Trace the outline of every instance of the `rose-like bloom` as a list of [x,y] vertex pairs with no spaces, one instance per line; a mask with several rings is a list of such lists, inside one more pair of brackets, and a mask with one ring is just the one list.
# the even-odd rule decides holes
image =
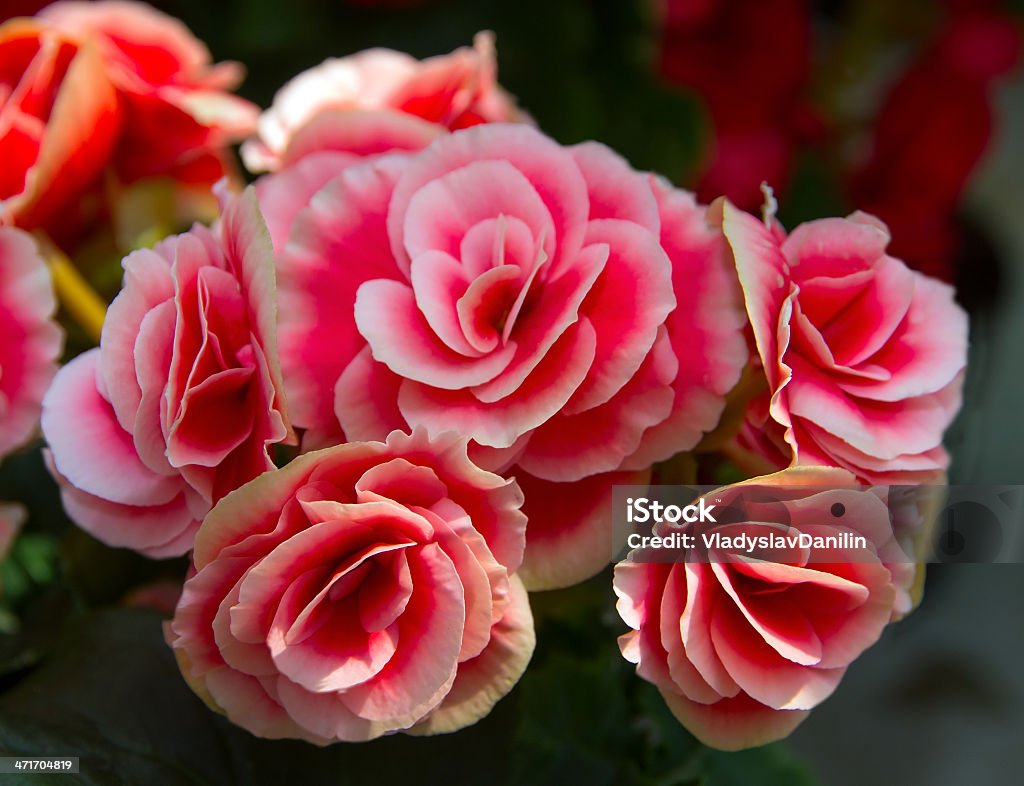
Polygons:
[[530,524],[524,577],[530,587],[561,586],[582,580],[608,563],[611,552],[606,513],[613,483],[644,483],[651,464],[693,447],[717,422],[746,357],[739,294],[724,238],[706,225],[704,208],[663,181],[636,172],[610,150],[594,142],[565,149],[527,125],[487,124],[445,135],[416,156],[392,156],[345,169],[315,194],[296,218],[281,263],[282,355],[295,424],[306,428],[305,449],[348,439],[381,439],[393,430],[421,426],[434,435],[453,428],[472,441],[471,456],[488,469],[517,477],[526,492]]
[[267,447],[292,438],[285,412],[277,351],[274,258],[252,189],[239,198],[228,198],[222,220],[213,231],[200,226],[126,257],[124,287],[109,309],[98,349],[84,353],[60,370],[44,401],[43,430],[52,451],[52,466],[59,481],[65,508],[73,520],[109,545],[130,547],[151,556],[179,555],[189,550],[199,523],[214,501],[272,466]]
[[0,366],[0,458],[20,446],[36,432],[43,397],[57,369],[56,362],[62,348],[62,332],[53,319],[56,303],[48,270],[31,236],[14,228],[0,228]]
[[926,483],[940,477],[949,463],[941,438],[960,406],[967,342],[967,319],[949,286],[914,271],[885,252],[890,236],[883,223],[864,213],[809,222],[796,228],[788,237],[776,223],[772,228],[723,201],[721,207],[722,227],[733,250],[749,316],[769,387],[768,424],[783,433],[779,446],[794,464],[839,466],[869,483]]
[[[730,486],[707,495],[716,508],[720,523],[689,526],[696,539],[695,548],[683,551],[676,562],[659,562],[636,551],[616,566],[614,584],[620,616],[633,629],[619,638],[624,657],[637,665],[637,674],[656,685],[674,715],[703,743],[729,751],[759,745],[784,737],[835,689],[849,664],[877,639],[897,610],[913,567],[896,544],[885,501],[874,490],[850,487],[857,479],[841,469],[796,468]],[[866,545],[861,547],[850,539],[747,553],[744,548],[705,547],[703,537],[809,536],[816,538],[864,536]],[[731,506],[740,513],[727,519],[721,515]],[[659,535],[678,527],[660,525]]]
[[107,71],[98,41],[84,41],[81,46],[60,31],[35,19],[16,18],[0,26],[0,160],[0,224],[14,224],[32,230],[61,215],[61,222],[69,222],[82,207],[75,203],[84,190],[91,186],[109,160],[122,121],[116,90]]
[[259,118],[259,136],[246,142],[242,150],[245,165],[253,172],[272,171],[287,167],[313,153],[325,151],[346,152],[360,157],[395,150],[419,150],[443,132],[489,122],[507,122],[523,119],[513,100],[497,83],[493,34],[479,32],[472,48],[464,47],[447,54],[420,61],[404,53],[382,48],[371,49],[343,58],[333,58],[296,76],[277,93],[272,107]]
[[100,49],[107,74],[118,90],[123,114],[123,130],[117,144],[115,165],[119,177],[126,182],[159,175],[211,185],[225,172],[227,146],[245,137],[254,131],[259,111],[253,104],[229,93],[242,80],[243,70],[239,63],[213,64],[210,52],[181,22],[142,3],[117,0],[94,2],[63,0],[47,7],[38,16],[83,46],[93,40]]
[[399,730],[428,734],[457,730],[483,717],[522,675],[534,647],[532,619],[525,591],[514,573],[522,558],[525,517],[519,509],[523,497],[515,483],[477,468],[467,457],[465,443],[451,434],[431,442],[423,432],[392,433],[386,442],[350,443],[301,456],[280,470],[263,475],[222,500],[206,518],[195,542],[194,567],[167,633],[187,682],[209,705],[260,737],[298,737],[316,743],[365,740]]
[[141,3],[108,0],[104,2],[58,2],[44,9],[37,18],[15,18],[0,26],[0,159],[0,222],[29,229],[44,228],[61,242],[88,228],[105,209],[103,173],[112,171],[123,184],[150,176],[167,176],[208,189],[226,171],[226,146],[252,133],[259,112],[253,105],[225,92],[239,81],[242,72],[237,64],[212,65],[209,52],[180,22]]

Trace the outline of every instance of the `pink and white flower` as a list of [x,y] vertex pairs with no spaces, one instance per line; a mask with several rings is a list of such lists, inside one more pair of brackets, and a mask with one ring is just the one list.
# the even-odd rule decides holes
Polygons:
[[194,567],[167,633],[186,680],[209,705],[258,736],[300,738],[322,745],[338,740],[366,740],[401,729],[420,735],[453,731],[479,720],[518,682],[534,649],[534,630],[526,593],[514,573],[522,558],[525,517],[519,509],[523,496],[514,482],[477,468],[467,457],[465,443],[452,434],[430,441],[422,431],[410,435],[393,432],[385,442],[355,442],[303,455],[278,471],[267,473],[227,496],[209,513],[195,541]]
[[37,432],[43,396],[57,370],[56,363],[62,348],[63,334],[54,320],[56,302],[48,269],[33,238],[25,232],[11,228],[0,228],[0,373],[0,459],[22,445]]
[[285,411],[277,352],[275,270],[269,239],[252,190],[238,198],[227,198],[223,218],[213,231],[200,226],[124,258],[125,286],[109,309],[99,348],[80,355],[60,371],[44,401],[43,425],[67,513],[81,526],[110,545],[129,547],[153,557],[183,554],[191,548],[197,527],[210,506],[230,491],[273,466],[267,448],[293,438]]
[[[472,441],[471,456],[489,469],[516,476],[527,490],[528,542],[524,576],[532,588],[571,584],[597,572],[611,558],[610,537],[600,500],[609,498],[613,483],[643,483],[652,463],[693,447],[716,424],[746,356],[739,296],[723,235],[709,227],[694,198],[632,168],[596,142],[564,149],[527,125],[488,124],[446,135],[418,155],[389,156],[345,169],[313,195],[307,208],[287,213],[277,232],[291,231],[282,256],[282,354],[295,424],[305,428],[306,449],[349,439],[380,439],[395,428],[424,427],[432,436],[453,428]],[[274,204],[263,203],[274,225]]]
[[296,76],[277,93],[272,107],[259,119],[258,136],[246,142],[242,150],[245,165],[253,172],[274,171],[292,166],[308,155],[324,151],[343,152],[359,156],[375,155],[396,150],[419,150],[444,132],[487,122],[508,122],[524,119],[511,97],[498,85],[493,33],[481,32],[475,37],[473,48],[463,47],[449,54],[420,61],[404,53],[378,47],[341,58],[333,58]]
[[[856,477],[842,469],[802,466],[713,491],[719,512],[738,504],[739,520],[710,525],[696,535],[696,545],[674,562],[645,561],[638,550],[616,566],[614,584],[620,616],[633,629],[619,638],[624,658],[636,664],[638,675],[657,686],[672,713],[703,743],[729,751],[765,744],[788,735],[812,709],[834,691],[850,663],[877,640],[889,620],[901,613],[914,567],[896,540],[885,499],[874,490],[855,487]],[[758,552],[703,546],[703,535],[717,532],[722,536],[838,537],[844,533],[865,537],[866,546],[825,545]]]
[[748,445],[779,432],[774,445],[756,449],[776,461],[789,456],[793,464],[842,466],[867,483],[917,483],[940,480],[949,462],[941,437],[960,407],[968,328],[966,313],[955,303],[952,287],[914,271],[885,252],[891,236],[881,221],[862,213],[804,223],[787,236],[776,222],[770,227],[724,201],[714,207],[734,255],[770,397],[766,408],[767,424],[750,423]]

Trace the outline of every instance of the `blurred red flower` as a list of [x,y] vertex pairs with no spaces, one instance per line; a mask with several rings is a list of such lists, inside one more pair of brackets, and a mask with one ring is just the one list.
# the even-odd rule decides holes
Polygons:
[[804,96],[811,65],[811,22],[805,0],[767,0],[753,4],[726,0],[667,0],[660,58],[660,71],[670,82],[693,89],[707,105],[713,131],[712,148],[696,182],[697,198],[707,202],[722,194],[745,209],[755,208],[761,201],[760,183],[765,180],[777,188],[784,187],[798,143],[819,133],[823,122],[807,104]]
[[919,270],[949,280],[953,277],[952,262],[959,240],[955,217],[960,196],[989,145],[993,130],[992,95],[995,78],[1015,67],[1020,55],[1020,36],[1012,19],[1001,12],[957,2],[940,30],[901,77],[896,80],[883,103],[874,127],[871,151],[866,161],[851,173],[849,187],[852,201],[883,219],[892,230],[892,252]]

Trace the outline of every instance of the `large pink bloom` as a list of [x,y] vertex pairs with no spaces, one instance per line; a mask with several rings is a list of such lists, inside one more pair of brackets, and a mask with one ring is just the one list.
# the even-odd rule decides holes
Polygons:
[[487,122],[513,122],[523,117],[512,100],[497,83],[493,34],[479,32],[472,48],[462,47],[449,54],[420,61],[404,53],[382,48],[371,49],[343,58],[333,58],[296,76],[277,93],[272,107],[259,118],[259,135],[245,143],[242,151],[245,164],[252,172],[274,171],[291,166],[309,154],[327,150],[366,156],[394,150],[419,150],[443,132]]
[[[784,737],[836,688],[848,665],[876,640],[895,613],[913,567],[896,543],[886,503],[874,490],[853,488],[855,477],[839,468],[793,468],[713,492],[721,525],[690,525],[698,545],[675,562],[645,561],[638,551],[616,566],[614,582],[620,616],[633,630],[619,638],[623,655],[637,666],[637,674],[656,685],[673,713],[702,742],[728,751],[760,745]],[[844,533],[866,537],[865,548],[797,548],[747,554],[743,550],[703,548],[702,535],[717,532],[721,535],[831,537]],[[741,520],[725,524],[720,514],[746,495]],[[776,502],[753,501],[767,489]]]
[[777,224],[772,228],[723,201],[721,212],[723,230],[732,247],[770,394],[769,425],[782,431],[782,450],[795,464],[841,466],[868,483],[918,483],[939,479],[949,462],[942,444],[943,433],[959,409],[967,343],[967,319],[947,285],[913,271],[885,252],[890,236],[884,224],[864,213],[803,223],[787,237]]
[[211,706],[260,737],[297,737],[317,743],[365,740],[398,730],[427,734],[457,730],[483,717],[523,674],[535,643],[527,596],[514,572],[522,559],[525,518],[519,509],[523,497],[515,483],[479,469],[467,459],[465,443],[451,434],[431,442],[422,431],[409,436],[395,431],[385,442],[351,443],[304,455],[277,471],[263,475],[222,500],[206,518],[195,542],[194,567],[167,633],[187,681]]
[[282,260],[282,355],[296,424],[306,428],[305,448],[348,439],[380,439],[396,427],[423,426],[433,435],[453,428],[472,441],[471,455],[489,469],[516,476],[527,490],[528,546],[524,576],[532,587],[565,585],[587,578],[608,562],[611,551],[605,511],[613,483],[642,483],[651,464],[692,447],[715,425],[745,357],[739,297],[722,235],[706,226],[703,208],[667,183],[635,172],[613,152],[595,142],[565,149],[528,126],[489,124],[444,136],[416,156],[392,156],[342,170],[298,210],[281,200],[263,204],[280,238],[297,213]]
[[44,393],[57,370],[56,362],[62,348],[62,332],[53,320],[56,305],[49,272],[31,236],[19,230],[0,227],[0,359],[0,459],[21,445],[36,432]]
[[277,356],[274,259],[252,190],[228,201],[219,226],[213,231],[200,227],[125,258],[125,286],[109,309],[99,348],[79,356],[60,371],[44,402],[43,427],[67,512],[80,525],[108,544],[132,548],[154,557],[188,552],[202,516],[223,495],[273,466],[267,447],[290,438]]

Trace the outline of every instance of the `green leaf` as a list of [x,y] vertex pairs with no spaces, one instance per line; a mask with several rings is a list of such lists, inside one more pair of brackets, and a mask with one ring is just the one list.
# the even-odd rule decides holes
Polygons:
[[747,786],[755,781],[760,786],[814,786],[817,782],[808,769],[782,744],[774,744],[750,750],[731,753],[710,750],[704,761],[702,786]]
[[555,652],[543,666],[527,673],[518,691],[520,718],[516,740],[518,752],[513,782],[555,786],[559,784],[578,782],[599,786],[635,782],[636,775],[629,751],[635,741],[622,691],[616,689],[621,682],[618,664],[607,658],[586,660]]

